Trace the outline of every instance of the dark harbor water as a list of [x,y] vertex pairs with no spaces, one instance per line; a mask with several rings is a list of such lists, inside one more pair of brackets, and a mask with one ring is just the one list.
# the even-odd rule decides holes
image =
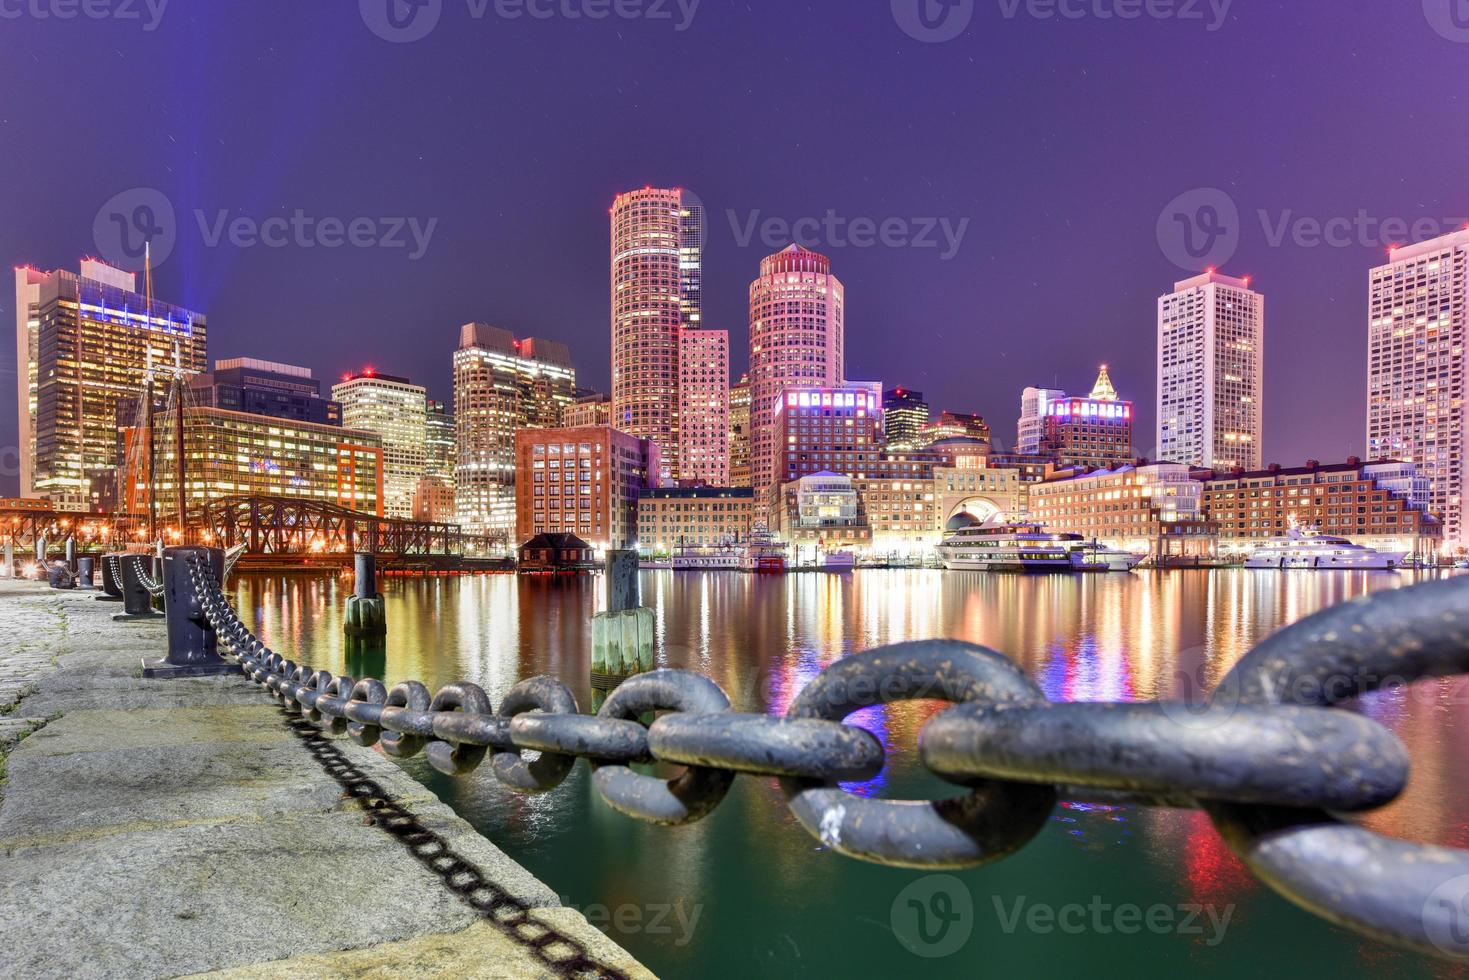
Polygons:
[[[774,783],[742,776],[714,815],[688,828],[656,828],[622,817],[597,800],[584,762],[556,793],[530,798],[510,794],[485,768],[465,779],[442,778],[419,757],[406,766],[451,806],[659,974],[672,977],[921,976],[949,977],[1124,976],[1455,977],[1466,973],[1330,927],[1253,882],[1200,813],[1157,809],[1062,806],[1034,842],[1007,861],[943,877],[867,865],[825,851],[790,815]],[[1259,637],[1319,609],[1370,591],[1410,584],[1412,576],[1393,573],[1198,571],[1045,578],[895,570],[763,579],[734,573],[643,573],[644,602],[658,609],[658,665],[697,669],[720,681],[739,710],[781,713],[819,670],[847,654],[902,640],[950,637],[990,646],[1017,659],[1053,701],[1145,700],[1180,695],[1193,678],[1212,686]],[[387,581],[390,639],[385,661],[346,656],[341,631],[346,579],[246,575],[235,584],[241,610],[268,644],[334,672],[440,684],[463,678],[484,686],[496,704],[517,680],[547,672],[569,683],[585,711],[591,703],[589,618],[601,605],[601,580],[556,582],[508,577]],[[1469,687],[1447,680],[1374,698],[1361,709],[1399,733],[1413,755],[1412,783],[1402,799],[1365,819],[1372,828],[1417,841],[1469,846]],[[854,718],[888,746],[890,767],[862,791],[892,799],[956,795],[916,763],[916,732],[942,705],[923,702],[868,709]],[[950,920],[917,922],[910,900]]]

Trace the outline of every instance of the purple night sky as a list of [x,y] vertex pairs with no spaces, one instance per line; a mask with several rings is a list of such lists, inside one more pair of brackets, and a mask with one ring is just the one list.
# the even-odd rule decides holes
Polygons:
[[[170,0],[154,31],[146,0],[112,0],[140,19],[42,18],[76,0],[0,0],[0,188],[0,253],[9,263],[75,269],[80,256],[108,250],[93,229],[105,201],[134,187],[157,188],[176,211],[177,243],[157,274],[157,295],[208,313],[212,357],[247,355],[308,365],[326,380],[366,364],[424,382],[445,401],[458,324],[475,319],[571,343],[583,385],[609,385],[608,206],[617,191],[647,184],[692,187],[708,208],[705,324],[732,330],[736,373],[745,365],[746,291],[762,256],[787,242],[745,238],[748,223],[839,215],[922,232],[933,219],[967,226],[955,256],[938,230],[935,247],[827,242],[822,227],[805,243],[828,252],[847,287],[848,375],[921,389],[935,407],[982,412],[1008,445],[1023,385],[1053,385],[1084,394],[1104,360],[1123,395],[1139,402],[1138,452],[1154,445],[1154,299],[1188,274],[1160,246],[1159,217],[1176,197],[1199,187],[1225,190],[1242,217],[1224,225],[1239,247],[1222,271],[1252,277],[1267,299],[1266,461],[1336,460],[1363,448],[1366,270],[1409,233],[1352,227],[1335,243],[1317,242],[1310,220],[1429,220],[1435,233],[1469,212],[1463,161],[1469,33],[1447,17],[1453,0],[1234,0],[1217,24],[1219,0],[1153,1],[1202,19],[1099,17],[1137,0],[1064,0],[1080,17],[1041,17],[1056,1],[975,0],[968,30],[946,43],[923,43],[903,31],[887,0],[703,0],[686,30],[678,0],[658,0],[671,19],[507,19],[477,0],[443,0],[439,26],[416,43],[387,43],[366,26],[389,0],[268,1]],[[300,211],[313,218],[437,221],[422,258],[408,248],[210,244],[219,214],[259,221]],[[0,445],[15,445],[13,343],[0,356]],[[0,293],[7,339],[15,317],[9,280]],[[14,492],[13,450],[7,450],[0,494]],[[582,11],[599,0],[557,0]]]

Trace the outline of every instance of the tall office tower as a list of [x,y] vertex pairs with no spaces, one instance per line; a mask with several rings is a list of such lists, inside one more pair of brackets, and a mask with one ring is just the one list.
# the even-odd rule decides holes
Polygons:
[[360,374],[346,376],[342,382],[333,386],[333,398],[341,403],[343,425],[347,428],[376,434],[380,439],[384,457],[383,506],[385,517],[413,519],[415,495],[426,472],[427,456],[427,410],[426,389],[406,378],[381,374],[369,368]]
[[148,356],[158,368],[172,370],[177,349],[180,367],[190,376],[206,370],[207,322],[204,315],[155,300],[150,310],[145,296],[138,293],[135,275],[92,260],[82,260],[79,273],[17,269],[17,377],[23,494],[46,497],[72,509],[96,508],[117,490],[119,429],[141,404]]
[[760,276],[750,285],[750,365],[752,446],[752,480],[758,504],[782,475],[777,470],[772,418],[784,388],[795,387],[840,386],[844,381],[844,286],[832,272],[829,258],[794,244],[762,261]]
[[1431,482],[1430,510],[1443,520],[1445,546],[1452,550],[1469,547],[1469,495],[1465,489],[1465,456],[1469,449],[1469,398],[1466,392],[1466,308],[1469,303],[1469,233],[1468,229],[1393,251],[1387,264],[1371,269],[1370,284],[1367,442],[1369,459],[1395,459],[1416,463]]
[[895,388],[884,392],[882,410],[888,448],[898,451],[916,449],[919,433],[930,419],[930,407],[923,399],[923,393],[903,388]]
[[1158,460],[1219,469],[1231,468],[1260,469],[1263,422],[1264,330],[1264,296],[1250,288],[1250,280],[1233,278],[1211,271],[1177,283],[1173,291],[1158,299]]
[[428,400],[426,404],[426,442],[425,475],[445,480],[452,484],[456,454],[455,419],[443,402]]
[[555,428],[574,401],[577,388],[569,350],[561,343],[539,339],[516,340],[511,332],[482,322],[462,326],[459,347],[453,355],[456,438],[455,492],[458,522],[469,533],[511,536],[515,529],[515,434],[523,428]]
[[729,403],[730,487],[747,488],[751,486],[751,393],[749,377],[747,373],[730,389]]
[[729,333],[722,330],[686,330],[681,333],[679,375],[679,479],[682,484],[728,487],[730,478],[729,435]]
[[32,481],[35,448],[36,370],[36,340],[39,327],[39,311],[41,286],[47,278],[46,274],[27,267],[17,267],[16,272],[16,360],[19,473],[19,496],[35,497]]
[[1021,412],[1017,426],[1017,439],[1014,450],[1016,454],[1033,455],[1038,453],[1049,405],[1053,401],[1066,397],[1065,390],[1028,387],[1023,390]]
[[190,383],[190,404],[258,415],[302,421],[320,425],[342,425],[341,403],[322,397],[320,383],[307,368],[250,358],[235,358],[215,361],[214,371],[196,376]]
[[613,426],[625,432],[657,442],[669,477],[678,477],[680,333],[701,327],[702,210],[684,190],[647,188],[617,195],[611,210],[611,306]]

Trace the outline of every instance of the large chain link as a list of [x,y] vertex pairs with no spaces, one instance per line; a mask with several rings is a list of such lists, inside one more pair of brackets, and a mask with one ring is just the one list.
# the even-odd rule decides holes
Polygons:
[[[1408,783],[1408,752],[1393,734],[1369,718],[1330,708],[1369,691],[1469,671],[1469,577],[1430,583],[1345,603],[1280,631],[1240,661],[1204,707],[1175,703],[1050,703],[1020,667],[994,651],[953,640],[907,643],[846,657],[819,673],[781,718],[735,712],[716,682],[688,670],[659,670],[624,681],[594,717],[581,714],[571,690],[551,677],[522,680],[495,712],[484,689],[462,681],[433,693],[414,680],[389,689],[378,679],[355,680],[295,664],[267,647],[240,621],[207,563],[195,557],[189,567],[205,616],[245,675],[321,728],[401,758],[423,753],[436,770],[462,776],[490,757],[495,777],[517,793],[542,793],[558,787],[580,757],[591,761],[594,787],[609,806],[631,817],[668,826],[697,821],[718,806],[738,774],[776,778],[799,824],[833,850],[870,862],[921,869],[975,866],[1013,853],[1038,834],[1060,798],[1203,808],[1257,877],[1297,904],[1361,933],[1440,957],[1469,960],[1469,852],[1390,840],[1330,814],[1367,811],[1394,800]],[[921,731],[921,758],[931,772],[967,791],[940,801],[882,800],[853,795],[840,783],[872,779],[884,768],[884,748],[871,733],[844,720],[862,707],[916,699],[951,702]],[[684,767],[672,780],[643,775],[631,766],[657,761]]]

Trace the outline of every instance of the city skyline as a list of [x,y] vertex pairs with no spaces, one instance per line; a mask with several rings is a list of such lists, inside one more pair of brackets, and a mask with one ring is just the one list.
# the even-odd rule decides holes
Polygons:
[[[1267,461],[1364,453],[1366,270],[1382,262],[1390,231],[1412,238],[1415,222],[1467,216],[1452,153],[1407,155],[1350,125],[1359,115],[1412,104],[1411,133],[1456,133],[1454,84],[1465,49],[1437,35],[1417,8],[1336,11],[1327,23],[1295,4],[1239,4],[1219,30],[1168,22],[1068,24],[980,11],[964,37],[927,45],[903,33],[884,4],[844,11],[843,31],[831,31],[830,10],[783,9],[779,32],[749,11],[708,3],[674,46],[670,27],[607,23],[543,31],[530,22],[446,25],[416,44],[389,45],[363,27],[356,9],[318,11],[268,0],[247,11],[173,9],[151,34],[124,27],[139,56],[120,64],[116,24],[7,21],[20,56],[0,67],[9,100],[1,130],[11,136],[45,130],[53,118],[87,119],[0,162],[0,180],[19,189],[0,235],[0,259],[55,269],[98,249],[90,232],[104,203],[131,188],[156,188],[175,211],[176,245],[158,270],[157,292],[214,317],[216,357],[270,351],[330,378],[362,365],[346,348],[363,343],[382,366],[448,398],[449,370],[431,347],[452,346],[456,325],[478,319],[565,341],[585,360],[583,384],[608,391],[604,211],[617,192],[646,184],[696,188],[706,212],[704,323],[732,331],[732,375],[744,371],[743,292],[760,258],[784,244],[765,241],[769,223],[817,219],[806,242],[831,254],[850,290],[849,374],[922,389],[933,403],[1007,422],[1014,390],[1087,374],[1106,361],[1122,390],[1150,391],[1152,302],[1187,273],[1159,246],[1157,224],[1169,202],[1198,189],[1220,188],[1239,214],[1235,252],[1220,268],[1255,278],[1271,299],[1270,362],[1316,362],[1316,379],[1341,378],[1340,415],[1312,418],[1312,408],[1337,394],[1278,374],[1267,379]],[[257,223],[300,210],[312,217],[439,219],[423,256],[405,227],[406,248],[275,248],[215,238],[220,214]],[[967,230],[952,256],[940,225],[932,248],[832,244],[821,222],[829,209],[845,220],[944,219]],[[350,78],[363,97],[331,108],[329,126],[311,124],[331,103],[321,75]],[[540,101],[474,99],[467,92],[516,89],[536,77]],[[899,70],[921,99],[874,87],[874,79]],[[1324,107],[1308,114],[1273,110],[1285,91]],[[1322,238],[1322,223],[1349,221],[1345,244]],[[1413,51],[1414,79],[1405,77],[1387,51]],[[0,445],[16,444],[9,406],[0,416]],[[837,45],[822,69],[808,57],[815,44]],[[731,96],[694,78],[738,78]],[[1153,431],[1152,405],[1140,405],[1139,432]],[[962,368],[934,351],[974,351]],[[892,345],[892,331],[911,331],[922,343]],[[328,30],[335,40],[324,63],[316,39]],[[1094,30],[1106,33],[1106,56],[1087,42]],[[1288,136],[1297,151],[1284,156],[1270,148]],[[207,61],[166,56],[208,49]],[[553,54],[568,70],[545,73]]]

